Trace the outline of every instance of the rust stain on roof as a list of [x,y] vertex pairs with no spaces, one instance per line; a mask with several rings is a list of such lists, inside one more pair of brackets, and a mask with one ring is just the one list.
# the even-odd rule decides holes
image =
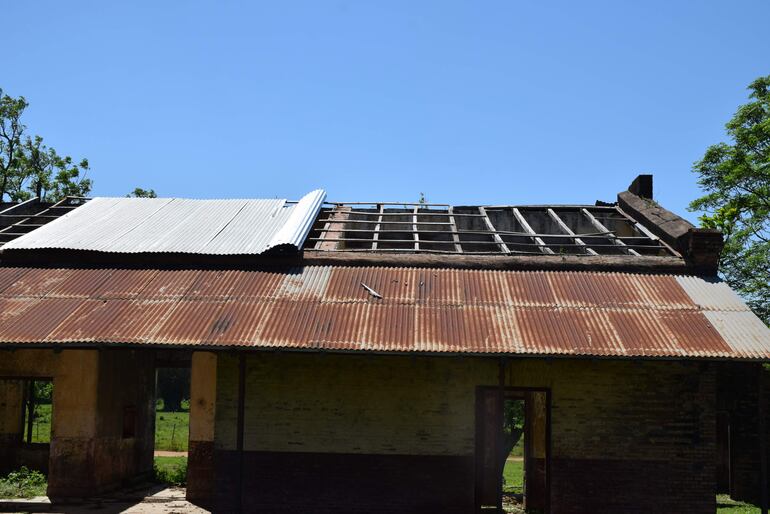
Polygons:
[[[607,356],[624,357],[705,357],[770,359],[770,331],[762,324],[745,322],[754,315],[732,296],[698,278],[610,273],[564,272],[519,272],[435,269],[329,267],[319,266],[266,271],[0,268],[0,341],[7,343],[97,343],[274,348],[353,351]],[[721,294],[705,299],[711,289]]]

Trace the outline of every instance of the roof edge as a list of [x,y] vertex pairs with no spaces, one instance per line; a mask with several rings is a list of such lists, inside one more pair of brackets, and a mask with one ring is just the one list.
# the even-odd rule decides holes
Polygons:
[[321,251],[305,249],[301,257],[301,264],[311,266],[329,265],[334,266],[369,266],[465,269],[559,271],[583,271],[630,272],[652,274],[691,274],[693,270],[684,259],[677,257],[610,255],[595,256],[581,255],[480,255],[458,254],[393,254],[335,251]]

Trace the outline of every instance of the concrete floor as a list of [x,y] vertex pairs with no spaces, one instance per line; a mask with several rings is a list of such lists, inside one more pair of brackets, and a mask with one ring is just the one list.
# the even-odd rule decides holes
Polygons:
[[[143,491],[135,491],[134,494],[106,499],[91,499],[82,503],[67,505],[52,505],[46,496],[27,500],[17,500],[12,502],[0,500],[0,512],[46,512],[58,514],[88,514],[92,513],[111,514],[125,513],[136,514],[208,514],[209,512],[193,505],[185,500],[185,488],[156,486]],[[141,492],[145,494],[135,494]]]

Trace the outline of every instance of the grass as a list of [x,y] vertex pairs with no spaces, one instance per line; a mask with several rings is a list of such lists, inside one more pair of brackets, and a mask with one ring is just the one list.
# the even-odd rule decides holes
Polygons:
[[504,485],[503,487],[504,492],[512,492],[521,493],[523,486],[523,460],[507,460],[503,471]]
[[188,412],[162,412],[156,412],[155,445],[155,450],[178,451],[188,451],[189,416]]
[[[52,404],[35,404],[35,410],[33,420],[32,439],[31,443],[50,443],[52,411]],[[26,441],[26,413],[25,411],[24,428]]]
[[10,473],[5,477],[0,479],[0,498],[31,498],[37,496],[45,496],[47,487],[47,479],[41,472],[22,467],[18,470]]
[[758,507],[741,502],[734,501],[727,495],[717,495],[717,514],[758,514],[762,511]]
[[155,457],[154,462],[154,472],[155,480],[159,482],[178,486],[185,485],[186,481],[187,465],[187,457]]

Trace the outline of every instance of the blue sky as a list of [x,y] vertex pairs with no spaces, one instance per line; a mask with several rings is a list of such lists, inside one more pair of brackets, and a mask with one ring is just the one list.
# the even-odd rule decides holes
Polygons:
[[416,201],[422,191],[429,201],[455,204],[592,203],[597,199],[611,200],[641,171],[655,174],[657,200],[681,214],[698,192],[691,166],[709,145],[724,139],[724,124],[746,97],[746,86],[756,77],[770,73],[769,1],[540,2],[528,1],[280,1],[237,4],[229,2],[3,2],[5,52],[0,60],[0,85],[9,95],[25,95],[31,104],[25,117],[30,132],[38,133],[60,152],[91,160],[94,195],[123,195],[136,186],[155,189],[159,195],[208,198],[247,197],[297,197],[318,186],[328,190],[330,199]]

